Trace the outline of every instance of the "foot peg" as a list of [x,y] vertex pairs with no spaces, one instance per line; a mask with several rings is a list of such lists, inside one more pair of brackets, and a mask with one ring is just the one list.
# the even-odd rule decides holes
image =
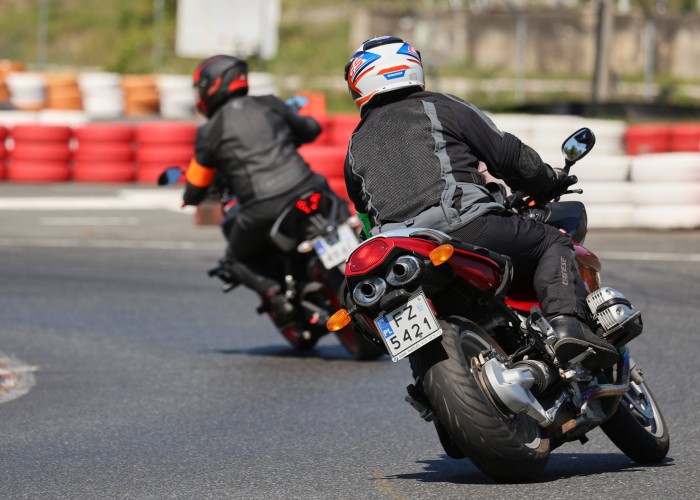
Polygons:
[[407,388],[408,395],[404,398],[413,408],[419,412],[421,418],[428,422],[435,420],[435,415],[429,403],[423,394],[419,392],[413,384],[410,384]]

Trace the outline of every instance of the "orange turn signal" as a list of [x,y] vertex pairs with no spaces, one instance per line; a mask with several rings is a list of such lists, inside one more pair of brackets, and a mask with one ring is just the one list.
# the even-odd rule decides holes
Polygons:
[[444,244],[439,246],[434,249],[429,253],[429,257],[433,265],[437,266],[442,264],[448,261],[452,256],[454,252],[454,247],[449,244]]
[[326,324],[327,329],[332,332],[335,332],[340,330],[347,326],[351,321],[351,317],[347,310],[343,309],[340,309],[333,314],[328,320]]

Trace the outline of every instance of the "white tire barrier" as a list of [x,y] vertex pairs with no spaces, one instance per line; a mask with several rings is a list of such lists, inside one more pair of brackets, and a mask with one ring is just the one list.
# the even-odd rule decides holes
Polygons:
[[7,73],[5,80],[10,96],[10,101],[15,108],[21,110],[36,111],[43,107],[45,100],[45,80],[43,75],[39,73],[26,72]]
[[635,219],[635,207],[631,204],[597,204],[586,206],[589,228],[616,228],[633,227],[633,223]]
[[88,72],[79,74],[79,85],[83,99],[83,108],[88,115],[94,118],[100,119],[119,118],[124,114],[124,92],[121,86],[121,77],[119,74],[106,72]]
[[598,155],[596,150],[595,150],[572,168],[571,174],[576,175],[580,182],[596,181],[621,182],[628,181],[630,173],[631,163],[630,157],[623,155]]
[[688,229],[700,227],[700,206],[695,205],[648,205],[635,207],[634,217],[629,227],[656,229]]
[[651,154],[631,157],[631,167],[630,180],[633,182],[700,182],[700,153],[665,153]]
[[580,182],[572,187],[575,189],[582,189],[583,193],[579,195],[565,195],[561,200],[578,200],[589,206],[601,204],[629,204],[633,203],[633,185],[628,182],[597,182]]
[[639,207],[646,207],[650,205],[662,205],[666,206],[683,205],[693,205],[700,206],[700,182],[683,183],[677,182],[660,182],[656,183],[641,183],[633,184],[632,197],[632,202]]
[[156,84],[160,98],[160,113],[163,118],[172,119],[192,119],[195,115],[196,96],[195,91],[192,86],[192,81],[191,77],[182,75],[161,75],[156,79]]

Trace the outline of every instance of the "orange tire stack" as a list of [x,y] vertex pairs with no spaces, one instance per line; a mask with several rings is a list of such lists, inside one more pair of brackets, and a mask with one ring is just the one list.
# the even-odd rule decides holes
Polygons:
[[122,77],[121,84],[124,91],[124,97],[125,101],[124,110],[126,116],[137,117],[144,117],[157,114],[159,110],[159,94],[156,85],[156,77],[151,75],[127,75]]
[[197,125],[192,122],[143,122],[137,125],[135,129],[137,173],[136,181],[142,183],[155,184],[161,173],[168,167],[177,166],[184,170],[188,167],[190,161],[194,154],[194,143],[196,135]]
[[70,126],[56,125],[49,125],[17,124],[10,129],[10,136],[12,145],[8,155],[9,160],[7,164],[6,176],[9,181],[24,183],[37,183],[60,182],[69,180],[71,176],[71,155],[70,142],[73,135],[73,130]]
[[45,76],[46,86],[46,95],[45,108],[57,110],[82,110],[82,98],[78,83],[77,75],[69,74],[51,74]]
[[124,183],[134,181],[136,173],[135,162],[134,135],[134,126],[123,123],[104,123],[94,122],[75,128],[75,149],[73,155],[73,178],[74,182],[99,183]]

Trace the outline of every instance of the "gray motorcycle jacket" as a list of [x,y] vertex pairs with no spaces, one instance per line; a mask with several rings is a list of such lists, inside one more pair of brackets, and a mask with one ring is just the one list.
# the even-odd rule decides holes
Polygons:
[[443,93],[410,90],[379,95],[363,109],[361,120],[352,135],[347,151],[344,174],[349,196],[358,212],[367,215],[375,233],[385,230],[408,227],[429,227],[448,232],[459,228],[483,213],[505,209],[502,204],[496,202],[484,185],[484,177],[478,170],[479,162],[483,162],[491,175],[506,182],[511,188],[535,195],[548,192],[556,183],[556,175],[537,153],[512,134],[501,132],[481,110],[465,101]]
[[[296,113],[277,97],[269,96],[243,96],[233,97],[206,122],[198,128],[195,143],[195,161],[202,166],[217,169],[222,181],[238,199],[242,207],[286,195],[310,178],[314,174],[296,150],[299,145],[313,141],[321,132],[320,125],[313,118]],[[185,203],[194,205],[202,201],[206,194],[206,190],[188,183],[183,196]]]

